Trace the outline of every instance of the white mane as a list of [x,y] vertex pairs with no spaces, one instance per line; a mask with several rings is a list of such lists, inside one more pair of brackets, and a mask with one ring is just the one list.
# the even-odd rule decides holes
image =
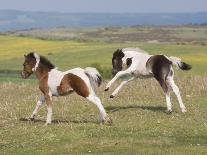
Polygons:
[[37,71],[36,70],[39,65],[40,61],[40,56],[36,53],[33,54],[36,60],[36,63],[34,68],[32,68],[33,71]]

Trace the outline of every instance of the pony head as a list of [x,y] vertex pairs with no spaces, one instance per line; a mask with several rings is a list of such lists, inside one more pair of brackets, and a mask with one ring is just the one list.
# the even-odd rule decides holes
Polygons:
[[40,60],[40,56],[36,53],[30,52],[32,53],[27,54],[29,55],[24,55],[25,59],[24,63],[23,64],[23,70],[21,74],[23,76],[21,77],[25,79],[27,78],[35,71],[36,71],[37,68],[39,64]]

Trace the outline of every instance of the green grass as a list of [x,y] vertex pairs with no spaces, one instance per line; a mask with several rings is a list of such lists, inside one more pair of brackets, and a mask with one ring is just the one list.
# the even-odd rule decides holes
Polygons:
[[[113,126],[99,125],[98,120],[98,111],[95,106],[79,96],[75,94],[66,97],[54,98],[53,111],[53,122],[50,126],[44,127],[46,115],[46,107],[42,106],[35,122],[30,122],[25,119],[30,116],[37,100],[37,97],[40,93],[36,83],[30,84],[23,83],[19,84],[11,83],[0,83],[0,94],[1,102],[0,111],[1,115],[0,122],[0,154],[19,154],[23,155],[48,154],[106,154],[110,155],[119,154],[176,154],[185,155],[203,154],[207,154],[207,119],[206,114],[207,108],[206,104],[207,100],[206,96],[207,90],[207,81],[206,77],[197,76],[175,79],[181,90],[183,99],[188,111],[185,115],[181,113],[174,95],[172,95],[173,108],[174,112],[170,115],[165,113],[166,106],[164,97],[160,88],[154,80],[138,80],[129,84],[118,94],[117,98],[112,99],[108,98],[111,92],[103,92],[105,82],[102,87],[97,89],[97,94],[101,99],[108,113],[113,119]],[[113,88],[118,85],[118,81]]]

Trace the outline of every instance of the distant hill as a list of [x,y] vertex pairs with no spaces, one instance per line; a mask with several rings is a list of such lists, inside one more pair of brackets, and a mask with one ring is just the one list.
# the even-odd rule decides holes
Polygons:
[[0,31],[10,31],[24,29],[39,28],[64,27],[74,27],[107,26],[116,26],[118,25],[123,26],[128,25],[126,26],[133,25],[171,25],[192,24],[200,24],[207,23],[207,12],[193,13],[126,13],[122,14],[106,13],[67,13],[45,12],[32,12],[26,11],[4,10],[0,10]]

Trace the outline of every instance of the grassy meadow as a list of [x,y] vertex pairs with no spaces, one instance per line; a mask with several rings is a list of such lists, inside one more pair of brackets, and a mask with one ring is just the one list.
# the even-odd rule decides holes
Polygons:
[[[122,29],[124,33],[131,34],[137,30],[137,26],[130,28],[108,28],[101,31],[102,37],[97,29],[73,31],[76,36],[90,34],[87,37],[79,39],[64,38],[59,31],[66,35],[68,31],[56,30],[52,34],[54,38],[50,39],[46,30],[34,30],[37,31],[42,31],[42,35],[34,31],[9,33],[0,35],[0,135],[0,154],[11,155],[34,155],[39,154],[43,155],[70,154],[102,154],[106,155],[123,154],[157,154],[184,155],[207,154],[207,71],[207,48],[202,39],[207,38],[206,28],[202,27],[197,29],[193,27],[164,27],[158,33],[156,26],[153,32],[153,27],[141,28],[141,33],[155,32],[156,36],[166,30],[170,35],[178,37],[178,39],[170,37],[164,42],[160,42],[164,38],[160,38],[159,42],[154,42],[155,38],[150,38],[153,42],[142,40],[135,41],[135,39],[114,41],[109,41],[111,36],[105,35],[111,31],[120,34]],[[19,73],[22,69],[23,55],[31,51],[35,51],[47,57],[61,70],[66,70],[70,68],[77,67],[95,66],[100,70],[104,77],[104,82],[100,88],[96,88],[97,93],[108,113],[113,120],[113,126],[98,124],[98,111],[96,107],[84,99],[75,94],[69,96],[57,98],[53,97],[53,123],[46,127],[44,125],[46,117],[46,109],[45,105],[41,108],[35,121],[28,121],[40,93],[37,82],[33,77],[27,80],[21,80]],[[165,113],[166,107],[165,98],[159,85],[154,79],[138,80],[132,82],[125,86],[113,100],[108,97],[121,81],[117,81],[108,92],[104,92],[104,88],[111,75],[111,57],[115,49],[124,47],[140,47],[152,54],[163,54],[176,56],[181,58],[193,66],[192,70],[188,72],[183,72],[175,69],[175,80],[180,89],[183,100],[187,108],[187,114],[182,114],[179,108],[175,95],[171,92],[173,107],[173,113],[169,114]],[[94,30],[100,39],[96,40],[91,40]],[[186,34],[181,37],[178,34]]]

